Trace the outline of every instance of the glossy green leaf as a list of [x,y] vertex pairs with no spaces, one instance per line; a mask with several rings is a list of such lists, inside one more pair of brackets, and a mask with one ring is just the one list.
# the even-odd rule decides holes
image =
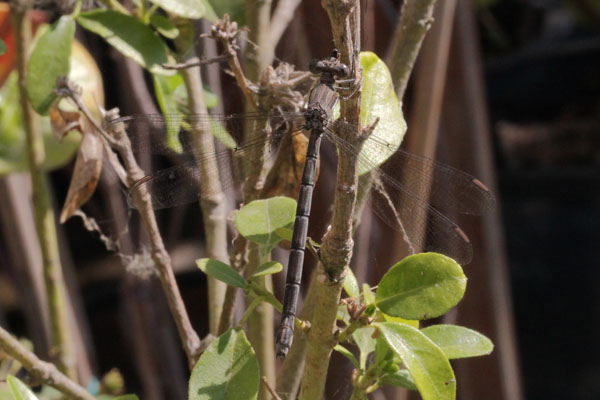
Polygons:
[[198,19],[206,15],[206,7],[204,1],[200,0],[153,0],[152,2],[158,5],[163,9],[173,14],[187,18],[192,19]]
[[251,276],[256,277],[274,274],[279,273],[283,268],[282,264],[278,262],[274,261],[268,261],[260,266]]
[[5,42],[0,37],[0,55],[1,55],[5,54],[8,50],[8,48]]
[[419,327],[419,321],[417,320],[410,320],[399,317],[394,317],[386,314],[382,312],[380,312],[380,314],[386,322],[394,322],[406,324],[418,329]]
[[422,253],[407,257],[395,265],[384,275],[379,284],[376,294],[376,304],[382,312],[392,316],[413,320],[420,320],[437,317],[444,314],[460,301],[466,288],[466,278],[460,265],[450,258],[439,253]]
[[262,200],[256,200],[251,202],[240,209],[235,216],[235,226],[239,233],[247,239],[257,244],[272,245],[277,243],[282,240],[275,232],[281,228],[290,226],[294,223],[296,207],[296,201],[290,198],[280,196]]
[[374,355],[375,363],[379,365],[383,365],[387,362],[391,361],[394,357],[394,353],[389,346],[385,340],[376,340],[375,350],[374,351]]
[[376,330],[372,327],[363,327],[365,328],[360,328],[353,332],[352,336],[355,342],[359,349],[360,353],[359,357],[360,359],[360,369],[365,370],[366,366],[367,356],[375,350],[376,343],[376,339],[372,337]]
[[56,96],[53,92],[56,86],[56,79],[62,76],[67,76],[69,71],[69,61],[75,30],[75,21],[69,16],[62,16],[39,36],[33,47],[27,66],[26,88],[28,96],[33,108],[40,114],[47,114],[50,107]]
[[193,369],[189,384],[189,400],[212,400],[217,399],[224,400],[257,399],[260,377],[259,366],[254,352],[243,331],[230,329],[213,342],[201,356]]
[[382,336],[379,340],[385,340],[392,350],[402,361],[410,373],[421,395],[424,400],[454,400],[456,393],[456,380],[449,362],[440,348],[436,345],[420,331],[410,326],[396,323],[385,322],[372,324],[381,332]]
[[352,363],[355,368],[360,368],[359,363],[358,361],[350,351],[344,347],[338,344],[334,348],[334,350],[338,352],[344,356]]
[[161,35],[170,39],[175,39],[179,34],[179,29],[166,17],[160,14],[154,13],[150,18],[150,24],[156,28]]
[[175,71],[169,71],[162,68],[162,64],[168,63],[168,49],[164,42],[154,33],[150,27],[144,24],[136,18],[116,11],[96,9],[96,10],[81,13],[77,18],[77,22],[86,29],[99,35],[119,51],[153,73],[169,75],[173,75]]
[[[378,117],[379,121],[372,133],[371,137],[390,144],[383,152],[381,146],[375,147],[370,140],[366,141],[360,153],[372,162],[374,166],[378,166],[385,162],[400,146],[407,128],[402,112],[401,105],[396,96],[390,73],[384,62],[372,52],[360,52],[360,59],[364,80],[361,102],[361,125],[366,126],[372,125]],[[366,166],[360,165],[359,170],[359,176],[370,171]]]
[[417,390],[417,387],[408,370],[400,370],[393,373],[389,373],[385,374],[381,377],[381,383],[385,385],[389,385],[406,388],[410,390]]
[[343,287],[345,291],[349,297],[358,298],[360,295],[360,290],[358,282],[355,275],[349,267],[345,278]]
[[14,376],[8,375],[6,379],[11,392],[15,400],[36,400],[38,399],[32,391],[20,380]]
[[493,350],[494,346],[490,339],[483,335],[473,330],[460,326],[445,324],[428,326],[421,331],[433,341],[436,345],[442,349],[448,359],[454,359],[480,356],[490,354]]
[[231,286],[244,289],[247,285],[243,277],[233,268],[227,264],[214,259],[206,258],[196,260],[197,267],[206,274]]

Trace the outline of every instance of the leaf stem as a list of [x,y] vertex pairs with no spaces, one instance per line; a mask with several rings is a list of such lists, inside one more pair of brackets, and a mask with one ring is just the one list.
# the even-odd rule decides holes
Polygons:
[[67,304],[68,298],[66,292],[57,238],[54,213],[52,207],[49,185],[43,169],[45,158],[45,149],[40,125],[33,109],[27,100],[26,83],[26,73],[27,57],[31,40],[31,26],[27,13],[28,1],[14,1],[11,5],[12,22],[15,35],[15,49],[17,65],[20,102],[26,136],[26,145],[33,195],[34,220],[42,254],[45,285],[47,294],[53,346],[51,353],[55,358],[58,368],[73,380],[77,377],[74,343],[71,339],[71,335]]

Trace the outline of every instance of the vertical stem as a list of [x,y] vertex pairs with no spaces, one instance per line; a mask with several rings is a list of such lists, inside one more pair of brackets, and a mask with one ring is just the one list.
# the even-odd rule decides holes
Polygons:
[[[197,139],[193,150],[201,175],[201,191],[200,206],[203,214],[207,253],[208,257],[224,262],[228,261],[227,246],[226,205],[220,187],[217,160],[208,156],[215,153],[214,139],[204,118],[192,118],[192,130]],[[204,101],[201,72],[199,66],[181,70],[188,95],[188,105],[191,114],[207,114],[207,109]],[[222,282],[208,276],[209,328],[211,333],[217,335],[225,295],[226,285]],[[192,47],[182,47],[178,39],[178,50],[183,62],[197,60],[192,41],[186,41],[184,35],[179,36]],[[186,29],[190,24],[186,20]]]
[[270,65],[274,56],[274,45],[270,39],[270,28],[271,0],[246,0],[246,20],[249,30],[248,37],[251,42],[248,47],[245,66],[246,68],[246,74],[250,80],[256,82],[258,78],[266,66]]
[[[273,307],[265,302],[263,302],[257,306],[249,317],[247,325],[248,337],[253,347],[257,357],[260,368],[261,376],[265,376],[269,382],[274,382],[276,377],[274,359],[274,351],[275,345],[274,341],[273,320]],[[248,267],[246,271],[246,275],[251,274],[259,266],[270,259],[270,254],[262,255],[259,246],[251,243],[250,248]],[[252,278],[253,284],[261,286],[268,291],[272,293],[272,280],[270,275],[264,277]],[[271,397],[264,385],[260,385],[258,399],[268,399]],[[257,295],[250,293],[245,301],[250,305]]]
[[437,0],[405,0],[403,4],[392,43],[386,62],[390,69],[392,79],[395,84],[396,92],[398,99],[402,101],[407,85],[423,40],[433,21],[433,11]]
[[[274,54],[274,49],[269,37],[270,27],[271,0],[246,0],[246,13],[250,44],[247,51],[245,64],[247,77],[252,81],[258,82],[261,73],[272,61]],[[273,308],[263,303],[257,307],[248,320],[248,337],[257,355],[262,376],[266,376],[268,381],[275,382],[275,376],[273,330]],[[261,176],[263,165],[262,161],[257,163],[257,159],[251,154],[245,165],[246,179],[244,186],[244,201],[247,203],[258,196]],[[262,259],[259,254],[260,250],[256,244],[249,244],[249,262],[246,268],[247,273],[257,269]],[[245,139],[249,141],[254,140],[265,132],[258,125],[247,130]],[[260,385],[259,392],[259,399],[268,399],[270,396],[264,385]],[[270,278],[263,281],[269,290]],[[263,153],[256,156],[264,157]],[[253,301],[249,297],[247,301]],[[246,167],[253,164],[251,168]]]
[[[321,249],[321,264],[315,281],[318,305],[314,312],[308,337],[308,345],[305,369],[299,398],[307,400],[323,398],[328,367],[331,353],[336,341],[334,333],[338,302],[341,294],[345,272],[350,260],[353,246],[352,234],[354,209],[356,200],[358,179],[356,156],[342,150],[339,154],[334,206],[334,212],[331,228],[324,237]],[[332,27],[333,36],[336,47],[340,50],[341,61],[349,66],[356,85],[361,83],[361,74],[358,58],[358,49],[360,42],[360,10],[358,1],[341,2],[332,0],[323,0],[323,6],[328,14]],[[341,102],[340,108],[341,118],[360,127],[360,106],[362,89],[359,87],[351,98]],[[349,132],[344,139],[356,144],[360,143],[358,127],[356,132]]]
[[77,375],[76,371],[74,343],[71,339],[70,334],[67,300],[59,251],[56,231],[54,214],[51,203],[48,182],[43,169],[45,154],[44,144],[40,125],[32,108],[27,99],[26,86],[26,74],[27,56],[31,39],[31,27],[24,2],[14,2],[11,6],[12,21],[15,34],[15,49],[17,61],[18,83],[21,109],[26,136],[27,153],[33,193],[33,203],[35,224],[42,253],[45,283],[48,299],[50,320],[52,336],[52,351],[59,369],[72,379],[76,379]]

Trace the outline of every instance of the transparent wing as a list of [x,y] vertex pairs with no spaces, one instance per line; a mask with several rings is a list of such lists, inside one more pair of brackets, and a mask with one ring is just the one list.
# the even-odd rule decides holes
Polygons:
[[124,123],[135,153],[171,154],[191,153],[198,140],[192,128],[199,127],[210,133],[227,147],[231,149],[251,144],[244,142],[244,135],[248,130],[259,129],[275,132],[285,130],[290,130],[293,126],[297,127],[304,124],[304,113],[291,113],[272,115],[265,113],[245,113],[241,114],[193,114],[189,115],[181,114],[140,114],[118,118],[110,123]]
[[[375,154],[387,151],[389,146],[379,139],[371,140],[366,152],[340,138],[329,131],[325,135],[342,150],[358,154],[358,161],[362,170],[373,171],[374,184],[370,201],[370,207],[387,225],[400,232],[413,251],[436,251],[451,257],[461,264],[468,264],[472,257],[472,246],[467,236],[456,224],[429,204],[430,201],[437,206],[444,205],[456,206],[461,212],[480,213],[493,206],[494,199],[485,186],[469,175],[459,170],[404,151],[398,151],[394,158],[380,168],[377,167]],[[423,182],[431,175],[432,183],[429,193]],[[384,171],[384,169],[397,176],[403,174],[403,183]],[[454,190],[460,190],[461,194],[455,194]]]
[[[303,114],[292,114],[270,117],[264,114],[240,114],[238,115],[196,115],[192,116],[178,115],[139,115],[121,118],[111,123],[124,122],[135,152],[149,151],[154,154],[166,154],[178,159],[184,159],[175,166],[148,175],[132,186],[128,194],[128,203],[130,207],[135,208],[133,196],[138,193],[149,193],[154,209],[168,208],[197,201],[201,197],[206,197],[218,191],[224,191],[236,185],[236,179],[231,172],[232,168],[223,168],[223,165],[229,165],[234,157],[246,155],[253,152],[260,151],[267,146],[269,150],[286,135],[300,134],[303,121]],[[197,144],[192,131],[192,125],[201,123],[218,133],[212,133],[225,144],[226,148],[202,157],[192,158],[193,148]],[[178,137],[181,145],[180,152],[175,151],[168,137],[169,121],[176,121],[179,125]],[[264,131],[259,138],[244,142],[243,137],[244,127],[251,124]],[[201,179],[208,174],[221,178],[212,185]],[[257,162],[252,159],[248,162]]]
[[[400,185],[399,179],[394,179],[390,175],[399,176],[396,174],[401,174],[403,184],[417,194],[424,193],[428,188],[421,188],[424,182],[431,180],[431,187],[429,193],[429,203],[434,207],[439,208],[450,204],[461,214],[481,215],[494,207],[495,201],[493,194],[481,181],[469,174],[453,167],[435,161],[431,159],[413,154],[399,148],[391,158],[387,160],[381,169],[389,176],[387,180],[394,184]],[[367,139],[364,147],[365,151],[361,151],[361,158],[371,159],[372,153],[380,153],[388,146],[386,142],[374,136]]]

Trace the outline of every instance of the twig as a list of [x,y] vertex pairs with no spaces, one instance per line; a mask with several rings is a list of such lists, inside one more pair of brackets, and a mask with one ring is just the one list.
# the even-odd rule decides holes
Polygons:
[[172,64],[162,64],[163,69],[176,70],[180,70],[188,68],[196,67],[220,62],[227,61],[230,59],[230,55],[223,55],[212,58],[208,59],[192,60],[188,60],[187,62]]
[[[333,333],[336,319],[337,309],[346,269],[350,261],[353,244],[352,238],[354,209],[356,200],[358,179],[356,156],[348,152],[339,152],[337,178],[334,202],[334,213],[330,230],[325,235],[321,249],[321,260],[313,284],[319,306],[315,309],[309,334],[305,369],[299,398],[309,400],[323,397],[328,366],[331,352],[337,341]],[[324,0],[323,5],[329,16],[335,43],[341,54],[341,61],[350,66],[355,83],[360,88],[349,90],[354,93],[349,99],[343,99],[340,106],[341,118],[360,127],[361,73],[358,58],[360,9],[357,1],[340,2],[332,0]],[[361,133],[357,128],[357,132],[348,132],[344,139],[359,145],[362,140]]]
[[387,62],[395,86],[398,99],[402,101],[404,94],[420,48],[423,40],[433,21],[433,11],[437,0],[405,0],[403,4],[391,47],[388,53]]
[[53,387],[66,395],[70,398],[80,400],[93,400],[94,398],[87,390],[76,383],[59,371],[55,365],[41,360],[33,353],[28,350],[7,331],[0,327],[0,346],[4,352],[16,360],[38,381]]
[[54,214],[47,179],[43,170],[45,155],[44,143],[39,123],[33,110],[27,99],[26,86],[26,74],[27,56],[31,39],[31,27],[27,13],[27,2],[14,1],[11,5],[12,22],[15,35],[15,51],[17,60],[18,82],[20,98],[20,105],[25,129],[29,168],[32,183],[34,216],[36,229],[41,248],[44,270],[44,277],[48,299],[49,313],[52,336],[53,355],[60,370],[73,379],[77,378],[74,344],[71,339],[65,286],[57,239]]
[[235,41],[241,31],[237,26],[237,22],[231,21],[226,13],[222,19],[216,22],[212,27],[210,35],[204,35],[222,43],[225,53],[228,58],[229,67],[233,73],[237,83],[241,90],[246,100],[247,105],[254,110],[258,110],[251,91],[248,86],[248,82],[242,70],[236,51],[238,48]]
[[[150,241],[152,258],[157,269],[172,314],[176,324],[182,345],[186,354],[190,368],[194,366],[201,351],[202,343],[192,326],[176,282],[172,267],[170,258],[166,250],[158,229],[149,194],[143,187],[133,193],[133,199],[136,207],[139,211]],[[145,176],[135,159],[132,149],[123,124],[114,124],[110,133],[105,130],[95,121],[81,99],[77,88],[64,77],[57,83],[58,91],[62,96],[71,98],[79,109],[95,128],[119,154],[123,162],[127,176],[128,187],[130,187]],[[109,121],[119,118],[114,109],[107,113],[105,117]]]
[[[217,160],[209,155],[215,154],[215,143],[206,119],[195,118],[191,128],[196,138],[193,153],[200,172],[200,184],[202,195],[200,199],[200,207],[202,211],[205,231],[207,256],[224,262],[228,260],[227,243],[226,205],[219,178]],[[199,65],[179,71],[183,77],[188,97],[188,106],[190,113],[204,115],[208,113],[204,100],[201,72]],[[226,291],[226,284],[209,276],[208,281],[209,325],[211,334],[218,334],[218,327]],[[178,53],[184,61],[194,63],[197,59],[193,46],[188,47],[195,42],[187,37],[180,35],[175,42]],[[194,32],[190,29],[179,29],[183,32]],[[190,24],[189,20],[184,20],[183,24]]]

